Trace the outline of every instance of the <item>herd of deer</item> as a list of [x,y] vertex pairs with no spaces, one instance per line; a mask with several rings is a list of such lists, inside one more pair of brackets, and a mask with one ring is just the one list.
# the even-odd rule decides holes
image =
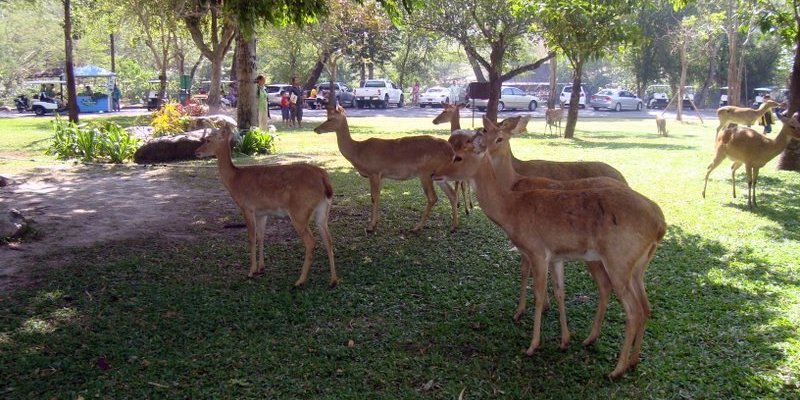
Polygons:
[[[598,288],[598,304],[591,331],[582,344],[589,346],[599,337],[611,291],[615,293],[626,314],[625,333],[617,364],[609,377],[619,377],[638,363],[646,323],[651,311],[644,283],[645,271],[666,231],[665,218],[659,206],[629,187],[619,171],[603,162],[558,162],[539,160],[518,160],[511,151],[510,140],[525,130],[529,119],[522,117],[509,118],[497,124],[485,119],[483,128],[475,130],[460,129],[460,105],[446,105],[441,114],[434,119],[435,124],[451,122],[451,134],[448,140],[422,136],[356,141],[351,136],[345,111],[340,108],[328,111],[327,120],[314,129],[316,133],[335,132],[340,152],[370,184],[372,210],[367,230],[374,231],[377,225],[379,200],[383,178],[398,180],[419,179],[428,202],[414,230],[422,229],[437,199],[434,183],[443,190],[451,204],[451,232],[458,228],[458,187],[466,200],[471,197],[466,191],[470,182],[483,212],[502,229],[521,254],[519,299],[513,320],[519,320],[525,311],[528,281],[533,276],[534,306],[534,325],[531,343],[525,354],[531,355],[539,346],[543,310],[549,306],[545,283],[549,272],[558,309],[561,332],[560,348],[565,349],[571,339],[566,319],[564,286],[564,260],[584,260]],[[326,170],[307,164],[235,167],[231,160],[231,139],[237,130],[237,122],[227,116],[210,116],[202,119],[217,129],[206,137],[196,153],[198,157],[216,155],[221,179],[246,220],[250,253],[250,278],[264,272],[263,240],[267,215],[288,216],[305,245],[305,257],[300,277],[295,284],[302,287],[307,280],[316,244],[308,224],[313,216],[330,259],[331,288],[338,283],[330,234],[327,224],[333,192]],[[769,139],[748,128],[726,126],[717,136],[717,155],[708,169],[708,174],[727,156],[734,160],[733,172],[743,163],[747,166],[749,187],[754,187],[760,167],[786,146],[791,137],[798,137],[800,125],[796,115],[792,118],[781,117],[783,129],[776,139]],[[749,114],[728,107],[720,110],[728,122],[751,124],[763,110],[774,105],[769,104]],[[554,109],[552,121],[561,118]],[[455,190],[448,182],[456,182]]]

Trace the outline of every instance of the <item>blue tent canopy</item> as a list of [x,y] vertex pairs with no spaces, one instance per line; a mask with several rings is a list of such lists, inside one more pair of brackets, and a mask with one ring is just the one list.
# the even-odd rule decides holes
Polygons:
[[74,73],[76,77],[108,77],[115,76],[116,74],[105,69],[97,66],[91,65],[88,65],[76,68],[75,67]]

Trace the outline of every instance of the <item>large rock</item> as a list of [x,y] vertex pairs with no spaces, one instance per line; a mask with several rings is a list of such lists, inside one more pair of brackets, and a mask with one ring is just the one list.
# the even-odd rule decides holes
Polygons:
[[10,209],[0,214],[0,239],[12,239],[21,237],[26,232],[28,227],[28,223],[19,211],[15,209]]
[[168,136],[153,138],[138,149],[134,155],[134,162],[141,164],[161,163],[165,162],[195,159],[195,151],[201,145],[205,130],[196,130],[173,136]]

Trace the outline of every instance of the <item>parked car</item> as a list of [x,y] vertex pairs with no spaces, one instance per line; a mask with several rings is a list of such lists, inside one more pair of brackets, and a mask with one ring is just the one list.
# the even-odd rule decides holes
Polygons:
[[288,84],[279,83],[277,84],[271,84],[266,86],[268,103],[268,107],[273,106],[280,106],[281,99],[281,93],[290,89],[292,85]]
[[[559,99],[562,104],[566,107],[569,107],[570,100],[572,92],[572,85],[566,85],[562,90]],[[583,87],[581,87],[581,91],[579,99],[579,108],[582,109],[586,107],[586,93]]]
[[[350,88],[341,82],[334,82],[334,87],[336,94],[337,103],[343,107],[353,107],[355,104],[355,96]],[[330,82],[323,82],[318,85],[317,98],[321,100],[320,104],[326,104],[328,99],[322,99],[322,92],[328,90]]]
[[753,89],[753,95],[754,101],[752,105],[753,108],[758,108],[764,101],[764,95],[768,95],[772,96],[772,88],[764,87],[761,87]]
[[[531,111],[535,111],[540,101],[538,97],[526,93],[517,87],[504,86],[501,90],[501,96],[498,103],[498,111],[502,111],[508,109],[524,109],[526,108]],[[485,111],[488,101],[484,99],[474,99],[474,106],[481,111]]]
[[419,96],[419,106],[423,108],[429,105],[432,106],[439,105],[443,103],[450,103],[450,93],[449,89],[444,87],[438,86],[434,86],[429,88],[423,93]]
[[671,89],[669,85],[661,84],[647,86],[646,93],[646,106],[650,109],[664,109],[668,105],[671,98]]
[[600,110],[601,108],[610,109],[617,111],[621,111],[626,109],[631,110],[641,110],[643,107],[643,101],[636,95],[628,90],[618,89],[604,89],[591,96],[591,100],[590,103],[594,110]]
[[404,96],[402,90],[398,88],[392,81],[384,79],[365,80],[363,86],[354,90],[356,106],[360,108],[367,106],[374,106],[380,108],[386,108],[391,104],[396,104],[398,108],[403,107],[404,101]]
[[729,87],[725,86],[720,88],[720,96],[719,105],[720,107],[727,106],[728,104],[728,91]]

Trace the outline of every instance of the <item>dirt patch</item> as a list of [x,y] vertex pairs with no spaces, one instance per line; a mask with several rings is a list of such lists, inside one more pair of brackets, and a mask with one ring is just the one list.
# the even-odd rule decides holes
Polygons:
[[120,166],[81,166],[41,169],[28,175],[12,177],[16,183],[0,189],[0,208],[16,208],[27,218],[33,219],[38,239],[0,247],[0,291],[7,291],[16,286],[28,283],[32,267],[49,267],[58,265],[38,265],[43,256],[72,248],[91,246],[108,241],[147,237],[164,237],[190,241],[212,221],[216,221],[224,215],[228,218],[237,214],[234,205],[217,180],[215,168],[187,168]]

